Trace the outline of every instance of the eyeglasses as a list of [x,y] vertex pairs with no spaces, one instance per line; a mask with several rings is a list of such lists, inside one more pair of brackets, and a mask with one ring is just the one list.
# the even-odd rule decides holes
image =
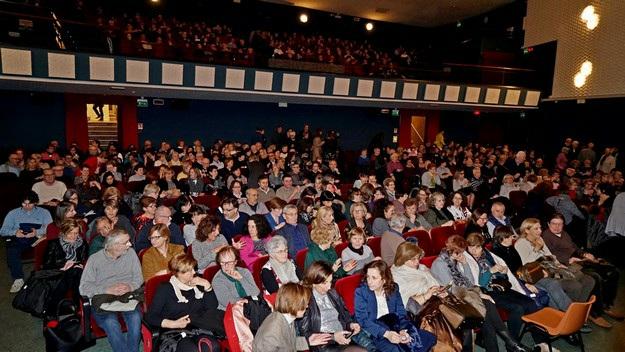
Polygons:
[[277,250],[273,253],[281,254],[285,254],[288,253],[288,250],[286,249],[280,249],[282,250]]
[[565,224],[562,222],[551,222],[548,224],[552,225],[557,226],[562,226]]
[[150,241],[156,240],[161,238],[164,236],[152,236],[148,238]]
[[235,260],[231,261],[228,261],[220,262],[220,265],[233,265],[237,263],[237,261]]

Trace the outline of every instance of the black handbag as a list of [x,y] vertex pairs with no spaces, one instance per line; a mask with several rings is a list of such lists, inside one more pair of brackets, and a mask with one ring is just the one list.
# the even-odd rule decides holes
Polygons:
[[12,304],[14,308],[31,314],[37,317],[42,317],[44,316],[50,294],[58,285],[62,279],[63,271],[54,269],[55,270],[42,270],[33,272],[24,285],[14,298]]
[[95,340],[90,344],[86,342],[83,333],[81,317],[77,314],[77,310],[73,303],[69,300],[65,299],[60,301],[57,305],[55,318],[45,323],[43,329],[43,333],[45,341],[46,352],[74,352],[81,351],[95,344]]

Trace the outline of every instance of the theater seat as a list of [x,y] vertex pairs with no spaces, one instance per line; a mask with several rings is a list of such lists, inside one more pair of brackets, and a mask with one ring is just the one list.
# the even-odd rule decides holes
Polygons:
[[371,249],[373,253],[374,256],[377,257],[381,256],[381,237],[370,237],[367,242],[367,244]]
[[426,256],[428,257],[424,257],[419,260],[419,263],[424,265],[429,268],[431,268],[434,261],[437,257],[438,256]]
[[419,247],[424,250],[426,257],[439,254],[435,252],[432,243],[430,235],[426,230],[412,230],[403,234],[404,239],[409,239],[407,238],[413,237],[417,239]]
[[437,254],[439,253],[441,249],[445,248],[445,244],[448,238],[455,234],[455,230],[453,226],[443,226],[437,227],[431,229],[430,233],[432,241],[433,249],[434,253]]
[[[161,284],[161,283],[169,281],[171,274],[165,274],[153,277],[145,283],[144,292],[144,312],[147,311],[152,302],[157,289]],[[143,342],[144,352],[152,352],[153,348],[153,343],[156,338],[158,338],[160,328],[156,327],[152,327],[148,326],[144,320],[141,327],[141,333]]]
[[212,283],[213,279],[216,274],[221,268],[219,265],[211,265],[204,269],[203,276],[205,279]]
[[305,261],[308,250],[308,248],[305,248],[297,252],[295,260],[296,264],[302,271],[303,273],[304,269]]
[[252,275],[255,282],[258,287],[261,291],[261,292],[264,290],[261,276],[262,268],[267,262],[269,259],[269,254],[264,256],[259,257],[253,262],[252,267]]
[[355,298],[355,290],[360,284],[362,280],[363,276],[362,274],[354,274],[337,280],[335,287],[336,290],[342,298],[348,311],[353,315],[355,310],[354,304]]
[[341,258],[341,257],[343,250],[347,248],[349,244],[348,242],[343,242],[334,247],[334,248],[338,257]]

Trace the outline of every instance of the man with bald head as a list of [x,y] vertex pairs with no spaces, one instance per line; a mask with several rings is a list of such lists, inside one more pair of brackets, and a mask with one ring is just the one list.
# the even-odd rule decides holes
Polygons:
[[491,214],[488,218],[487,227],[489,233],[492,237],[494,234],[494,230],[499,226],[507,226],[516,234],[515,230],[511,223],[510,218],[505,215],[505,205],[501,202],[497,201],[492,204],[491,209]]
[[150,230],[155,224],[163,224],[167,225],[170,232],[170,243],[186,246],[185,240],[180,228],[177,224],[171,222],[171,217],[172,213],[169,207],[163,206],[159,206],[155,212],[154,220],[145,224],[137,236],[135,248],[137,252],[149,248],[151,244],[148,238]]

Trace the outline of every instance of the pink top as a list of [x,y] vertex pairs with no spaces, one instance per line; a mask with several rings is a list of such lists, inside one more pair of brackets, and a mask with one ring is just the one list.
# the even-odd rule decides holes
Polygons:
[[262,251],[258,243],[255,248],[254,242],[248,234],[247,236],[241,237],[240,241],[243,241],[244,245],[240,251],[240,257],[245,263],[248,269],[252,271],[252,266],[255,261],[261,256],[267,254],[264,248],[266,243],[271,239],[271,235],[262,240]]

